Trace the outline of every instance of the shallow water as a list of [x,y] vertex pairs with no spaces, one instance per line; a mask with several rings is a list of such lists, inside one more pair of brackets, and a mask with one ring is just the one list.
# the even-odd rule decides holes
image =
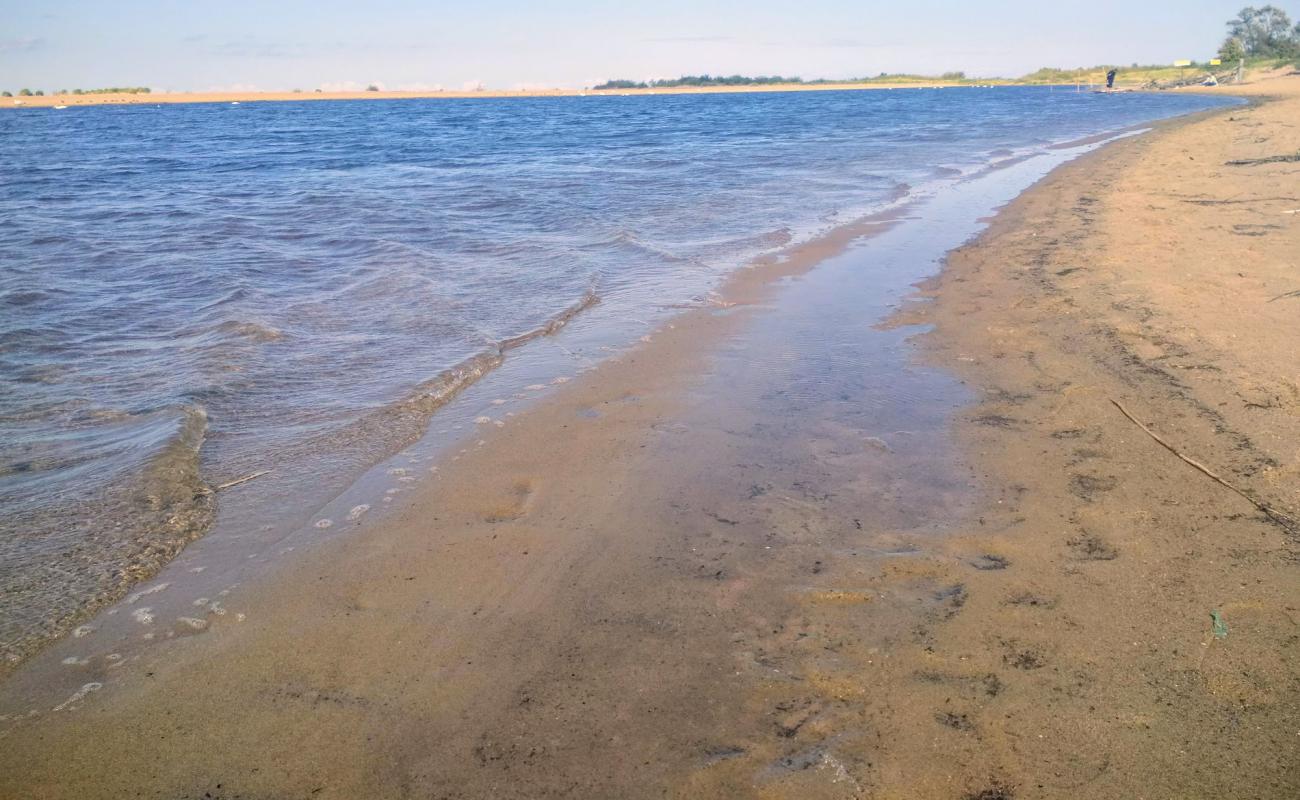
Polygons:
[[[756,257],[877,209],[924,195],[995,163],[1042,152],[1052,145],[1222,102],[1184,95],[1091,95],[1032,88],[446,101],[433,100],[28,110],[0,115],[0,156],[9,166],[0,201],[0,537],[0,649],[10,661],[159,567],[210,526],[217,512],[212,486],[270,468],[220,508],[235,551],[259,552],[285,528],[307,521],[367,469],[420,438],[444,403],[509,357],[526,361],[513,391],[593,362],[609,347],[631,341],[678,305],[703,299],[720,276]],[[570,324],[566,346],[532,338]]]

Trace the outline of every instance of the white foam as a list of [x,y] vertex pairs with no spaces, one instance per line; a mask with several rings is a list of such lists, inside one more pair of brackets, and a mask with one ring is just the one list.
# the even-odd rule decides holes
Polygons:
[[325,529],[330,527],[333,525],[333,521],[327,518],[318,520],[315,524],[315,527],[319,529]]
[[209,626],[206,620],[190,617],[178,617],[177,622],[192,629],[200,631],[205,629]]
[[143,597],[163,591],[169,587],[171,583],[164,582],[131,594],[128,598],[128,604],[133,604]]
[[348,514],[348,519],[354,521],[358,519],[372,508],[369,504],[361,504],[353,507]]
[[474,419],[475,424],[488,424],[492,422],[491,417],[485,416],[479,416]]
[[134,620],[141,624],[152,624],[155,618],[151,607],[141,607],[133,611],[131,615]]
[[81,625],[74,629],[72,633],[74,638],[82,638],[94,632],[97,629],[91,625]]
[[103,688],[103,684],[98,682],[91,682],[84,685],[70,697],[62,703],[54,707],[53,711],[58,712],[62,711],[71,705],[80,701],[91,693],[98,691]]

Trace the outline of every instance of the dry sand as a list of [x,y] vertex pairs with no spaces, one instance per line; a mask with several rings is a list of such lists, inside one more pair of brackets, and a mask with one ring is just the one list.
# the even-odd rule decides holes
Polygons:
[[144,105],[168,103],[236,103],[283,101],[356,100],[499,98],[522,97],[571,97],[578,96],[752,93],[798,91],[873,90],[935,88],[951,88],[963,85],[937,81],[917,83],[878,84],[845,83],[810,84],[780,84],[745,86],[690,86],[638,89],[615,89],[609,90],[571,89],[503,90],[462,91],[458,90],[401,91],[297,92],[288,91],[240,92],[181,92],[140,94],[116,93],[0,98],[0,109],[45,108],[61,105],[70,107],[104,105]]
[[[953,423],[977,492],[973,509],[943,491],[917,499],[907,483],[878,488],[914,468],[873,447],[783,438],[762,420],[697,402],[715,366],[710,354],[780,299],[770,279],[802,270],[845,244],[825,241],[790,263],[748,272],[727,288],[734,313],[688,312],[628,356],[572,383],[439,472],[392,521],[322,545],[244,597],[248,623],[218,620],[203,634],[175,640],[122,669],[109,689],[11,728],[0,749],[0,797],[465,797],[1280,798],[1300,795],[1300,584],[1296,533],[1279,520],[1300,510],[1300,294],[1300,163],[1225,163],[1300,152],[1300,78],[1245,88],[1274,101],[1169,124],[1067,165],[1001,212],[985,236],[953,254],[945,272],[899,320],[933,322],[924,357],[958,373],[984,398]],[[1118,411],[1115,400],[1171,444],[1277,512],[1276,519],[1176,457]],[[953,521],[942,536],[910,525],[904,497],[941,507]],[[1211,610],[1227,624],[1226,639],[1213,635]]]

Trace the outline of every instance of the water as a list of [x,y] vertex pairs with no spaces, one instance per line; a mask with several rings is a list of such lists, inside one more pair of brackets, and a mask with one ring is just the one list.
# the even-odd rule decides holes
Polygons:
[[10,111],[0,115],[0,216],[0,649],[11,662],[166,563],[217,516],[213,486],[270,468],[257,503],[241,502],[248,527],[292,493],[334,496],[352,479],[421,435],[440,408],[466,386],[570,320],[586,320],[589,342],[627,342],[675,305],[702,301],[721,276],[761,255],[983,169],[1058,144],[1223,102],[1187,95],[1095,95],[1036,88],[966,89],[624,97],[280,103]]

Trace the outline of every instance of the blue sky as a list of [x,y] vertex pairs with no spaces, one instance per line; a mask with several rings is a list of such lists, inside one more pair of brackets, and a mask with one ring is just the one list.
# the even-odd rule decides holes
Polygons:
[[462,1],[372,0],[368,2],[217,0],[213,2],[141,2],[137,0],[0,0],[0,88],[65,88],[136,84],[170,90],[359,88],[374,82],[388,89],[485,86],[491,88],[579,87],[615,77],[642,79],[705,72],[841,78],[889,71],[936,72],[962,69],[973,75],[1016,75],[1044,66],[1070,67],[1103,63],[1162,62],[1211,56],[1225,33],[1224,22],[1245,3],[1207,0],[1008,0],[983,3],[948,0],[748,0],[744,3],[667,0],[628,2],[489,0]]

